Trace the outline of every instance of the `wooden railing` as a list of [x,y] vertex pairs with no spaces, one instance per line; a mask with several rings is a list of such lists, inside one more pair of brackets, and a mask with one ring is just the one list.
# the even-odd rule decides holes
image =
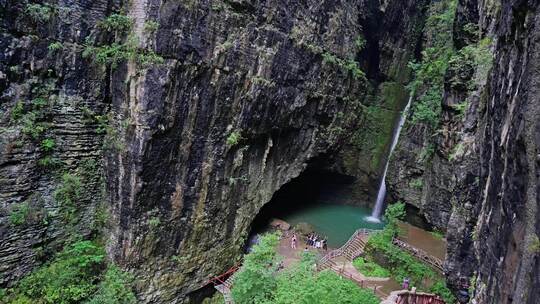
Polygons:
[[350,252],[351,245],[356,241],[361,239],[361,237],[367,235],[380,231],[381,230],[375,230],[362,228],[355,231],[355,232],[344,245],[337,249],[332,250],[320,259],[317,264],[317,269],[320,270],[330,267],[332,263],[332,259],[340,256],[345,255],[351,260],[355,257],[355,252]]
[[423,293],[419,293],[408,291],[404,291],[399,293],[395,302],[397,304],[445,304],[444,300],[443,300],[438,296],[433,294]]
[[393,244],[410,253],[417,258],[430,265],[442,273],[444,268],[444,264],[442,260],[431,255],[422,250],[415,247],[397,238],[393,238],[392,242]]

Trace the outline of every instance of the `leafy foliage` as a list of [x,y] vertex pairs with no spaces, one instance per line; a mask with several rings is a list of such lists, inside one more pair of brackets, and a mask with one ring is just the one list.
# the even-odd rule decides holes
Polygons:
[[397,220],[402,219],[405,215],[404,203],[397,203],[388,207],[385,212],[385,219],[389,222],[383,231],[372,236],[369,240],[366,246],[366,252],[369,258],[378,257],[382,257],[385,266],[393,277],[399,282],[406,277],[410,278],[413,285],[422,287],[427,280],[432,281],[436,282],[428,287],[431,291],[443,297],[447,303],[455,303],[455,299],[450,291],[446,286],[442,278],[440,278],[432,268],[418,260],[392,243],[392,238],[398,233]]
[[250,254],[246,255],[242,269],[236,276],[234,282],[232,292],[232,296],[236,303],[264,303],[270,300],[277,286],[275,275],[278,263],[278,257],[275,248],[279,242],[279,234],[266,234],[260,238],[259,244],[255,246]]
[[43,140],[42,139],[41,146],[42,148],[45,152],[49,152],[53,150],[56,145],[56,144],[54,140],[55,139],[47,138]]
[[308,304],[353,303],[374,304],[379,302],[377,297],[369,290],[359,288],[356,284],[351,281],[342,279],[335,273],[328,271],[317,273],[314,268],[315,264],[315,256],[308,253],[304,254],[301,262],[284,271],[277,272],[276,267],[280,258],[276,253],[275,248],[279,241],[279,234],[269,234],[262,237],[259,244],[254,247],[252,252],[246,256],[241,272],[236,275],[233,286],[232,293],[235,302],[242,304],[247,303],[268,304],[272,303],[279,304],[295,304],[299,303]]
[[133,20],[129,16],[121,14],[112,14],[102,21],[98,23],[98,26],[103,29],[110,32],[115,32],[119,33],[124,32],[131,30],[133,24]]
[[76,206],[78,201],[81,197],[82,191],[82,185],[80,177],[77,175],[66,173],[62,175],[62,179],[61,183],[54,193],[54,198],[59,205],[61,209],[61,213],[63,217],[66,221],[71,222],[75,220],[75,215],[77,210]]
[[26,7],[25,11],[30,17],[34,22],[45,22],[49,21],[52,15],[52,10],[49,6],[41,4],[28,4]]
[[26,223],[27,218],[29,217],[30,211],[30,207],[27,201],[19,204],[12,208],[9,218],[10,224],[17,226]]
[[99,284],[96,293],[84,304],[129,304],[136,303],[136,299],[132,290],[126,287],[126,285],[130,285],[133,280],[132,276],[122,271],[116,266],[109,266],[104,278]]
[[4,299],[5,303],[20,304],[67,304],[83,302],[89,304],[122,304],[135,303],[135,297],[130,287],[131,277],[121,271],[115,266],[110,266],[102,279],[101,275],[106,268],[105,253],[103,247],[92,241],[79,241],[66,247],[50,262],[39,268],[23,279],[12,289],[5,291]]
[[353,265],[358,271],[367,276],[372,277],[388,277],[390,276],[390,272],[381,266],[367,259],[360,257],[358,258],[357,258],[353,261]]
[[51,52],[52,53],[62,49],[63,48],[63,44],[60,42],[57,41],[50,44],[49,44],[48,48],[49,52]]
[[97,275],[104,266],[104,250],[93,242],[87,241],[82,241],[69,246],[63,251],[50,263],[40,268],[22,280],[12,292],[9,303],[56,303],[60,304],[77,303],[92,294],[95,289],[94,282],[97,278]]
[[[132,28],[133,24],[133,20],[128,16],[120,14],[112,14],[99,23],[99,27],[109,32],[114,32],[116,37],[114,42],[96,47],[89,39],[85,44],[85,49],[82,54],[84,58],[93,58],[97,63],[110,65],[112,68],[116,68],[119,63],[128,60],[132,60],[143,67],[147,67],[151,65],[164,63],[164,59],[153,51],[139,47],[139,42],[137,38],[134,34],[128,34],[126,39],[125,35],[121,36],[118,34],[127,34]],[[155,23],[147,23],[144,30],[152,30],[157,28]]]
[[159,23],[155,21],[146,21],[144,25],[144,31],[151,34],[157,31],[159,27]]
[[452,35],[456,5],[456,0],[442,1],[433,3],[432,10],[434,11],[427,20],[426,28],[432,45],[422,52],[422,60],[418,63],[410,63],[409,66],[413,71],[414,79],[409,85],[411,92],[419,97],[413,105],[412,123],[424,123],[434,128],[438,126],[442,109],[442,99],[444,87],[444,78],[448,67],[448,63],[454,52],[452,41]]
[[242,138],[241,133],[238,131],[234,131],[230,133],[226,140],[226,144],[231,147],[237,145]]

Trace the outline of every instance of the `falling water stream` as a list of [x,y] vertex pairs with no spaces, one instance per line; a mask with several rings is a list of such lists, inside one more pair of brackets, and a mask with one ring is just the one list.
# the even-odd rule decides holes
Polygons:
[[386,177],[390,159],[399,139],[400,133],[405,122],[407,114],[411,105],[412,99],[412,95],[409,99],[407,104],[402,113],[400,118],[399,123],[396,127],[393,134],[391,147],[387,158],[385,166],[384,171],[380,184],[376,202],[371,215],[366,219],[369,221],[376,222],[380,222],[380,217],[382,213],[384,205],[384,201],[386,194]]

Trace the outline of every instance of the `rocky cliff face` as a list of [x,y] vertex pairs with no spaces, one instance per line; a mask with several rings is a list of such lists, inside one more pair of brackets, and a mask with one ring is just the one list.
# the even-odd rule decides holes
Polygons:
[[[141,37],[143,42],[151,44],[166,60],[163,65],[135,73],[135,68],[127,64],[114,77],[113,106],[117,121],[127,121],[121,149],[108,157],[108,176],[115,227],[109,250],[116,261],[137,273],[141,298],[145,301],[176,302],[205,285],[209,278],[222,272],[234,264],[242,249],[252,221],[259,210],[281,186],[298,175],[312,163],[324,159],[349,141],[349,133],[362,126],[372,82],[376,87],[381,80],[396,80],[387,71],[391,61],[405,63],[415,44],[408,45],[402,39],[386,40],[371,30],[379,17],[400,29],[407,20],[390,22],[401,8],[410,10],[413,17],[420,14],[411,3],[390,3],[384,8],[393,15],[385,15],[376,2],[366,1],[289,2],[285,5],[275,2],[228,1],[221,3],[185,3],[171,2],[160,5],[134,1],[129,12],[136,20],[153,18],[161,25],[154,37]],[[414,34],[411,21],[405,29],[412,38]],[[377,57],[381,48],[386,50],[384,58]],[[363,69],[370,81],[366,82],[359,68]],[[147,8],[142,15],[136,8],[140,6]]]
[[[492,68],[483,70],[477,65],[471,74],[466,68],[458,69],[451,65],[446,73],[440,125],[437,132],[412,127],[408,129],[393,160],[390,182],[395,196],[419,207],[430,223],[442,229],[447,229],[448,249],[446,265],[446,274],[452,286],[457,289],[470,282],[472,295],[478,303],[535,303],[538,298],[538,259],[540,254],[538,236],[538,153],[539,137],[537,99],[536,93],[538,40],[538,5],[524,1],[513,1],[502,4],[485,1],[458,1],[454,24],[454,46],[460,59],[467,46],[489,41],[493,62]],[[434,154],[428,163],[410,151],[425,148],[428,137],[432,137]],[[467,99],[465,110],[456,113],[456,104]],[[478,29],[473,35],[465,29],[472,24]],[[461,86],[466,79],[474,79],[474,85]],[[410,184],[410,178],[418,178],[422,183]]]
[[[173,303],[186,301],[192,293],[204,286],[209,278],[226,270],[239,256],[253,218],[274,192],[312,164],[322,162],[364,181],[376,181],[394,121],[403,103],[405,83],[409,73],[404,67],[416,50],[417,24],[423,17],[417,1],[288,1],[129,1],[48,1],[44,2],[0,1],[2,49],[0,83],[3,92],[1,107],[1,236],[2,286],[8,286],[36,267],[72,237],[93,235],[102,229],[103,209],[110,209],[110,258],[136,274],[141,302]],[[364,137],[352,144],[350,133],[359,137],[367,125],[377,125],[377,141],[366,144]],[[384,108],[383,123],[369,118],[368,107]],[[349,159],[331,157],[346,145]],[[357,162],[353,154],[375,161]],[[102,193],[108,204],[101,206]]]
[[[538,99],[537,93],[539,74],[538,64],[539,44],[539,8],[537,4],[524,1],[514,1],[494,7],[486,3],[479,3],[480,21],[496,17],[496,25],[491,29],[496,40],[494,66],[481,102],[484,110],[479,119],[481,126],[478,133],[482,140],[479,147],[480,174],[477,197],[471,203],[478,212],[478,220],[473,230],[474,250],[478,263],[478,270],[475,285],[475,298],[480,303],[536,303],[540,297],[538,272],[540,255],[538,197],[539,190],[538,169],[540,137]],[[452,254],[449,262],[462,261],[463,254]],[[463,242],[457,246],[463,252]],[[454,226],[457,231],[463,230]],[[460,217],[453,214],[454,219]]]
[[[409,80],[408,61],[435,44],[434,31],[422,30],[425,18],[427,1],[251,1],[247,0],[201,1],[116,0],[31,2],[0,0],[0,205],[0,284],[8,287],[52,255],[65,242],[102,233],[105,209],[110,211],[108,252],[114,261],[136,274],[138,295],[142,303],[178,303],[190,301],[211,277],[224,271],[238,260],[253,218],[279,188],[311,166],[323,165],[356,178],[355,195],[365,202],[376,189],[395,121],[408,96],[404,86]],[[414,109],[391,164],[388,178],[391,197],[415,205],[432,225],[447,230],[448,250],[446,269],[450,283],[458,290],[461,280],[474,278],[474,296],[479,303],[534,303],[539,296],[538,170],[540,133],[538,125],[538,5],[530,1],[513,0],[503,4],[492,1],[461,0],[456,3],[451,47],[454,59],[442,79],[439,125],[413,124]],[[418,97],[429,91],[420,87]],[[114,15],[115,23],[103,23]]]
[[95,231],[94,216],[100,204],[101,184],[100,169],[103,135],[95,118],[105,112],[110,99],[105,69],[91,65],[81,55],[85,38],[95,32],[96,23],[119,6],[112,1],[60,1],[46,5],[32,5],[22,1],[0,1],[0,227],[0,285],[6,286],[27,273],[58,249],[70,236],[87,235]]

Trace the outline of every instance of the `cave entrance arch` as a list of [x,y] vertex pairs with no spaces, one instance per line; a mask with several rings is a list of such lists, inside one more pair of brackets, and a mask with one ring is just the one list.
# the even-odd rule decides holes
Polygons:
[[363,202],[357,201],[353,194],[355,183],[355,177],[335,172],[327,169],[313,168],[308,168],[296,178],[285,184],[274,194],[271,200],[262,207],[252,222],[250,235],[246,244],[246,250],[256,241],[256,236],[270,229],[270,222],[274,219],[284,220],[292,226],[296,226],[300,223],[307,223],[311,229],[323,237],[327,236],[329,247],[340,247],[358,228],[382,228],[382,225],[365,221],[365,217],[371,213],[370,209],[361,206]]

